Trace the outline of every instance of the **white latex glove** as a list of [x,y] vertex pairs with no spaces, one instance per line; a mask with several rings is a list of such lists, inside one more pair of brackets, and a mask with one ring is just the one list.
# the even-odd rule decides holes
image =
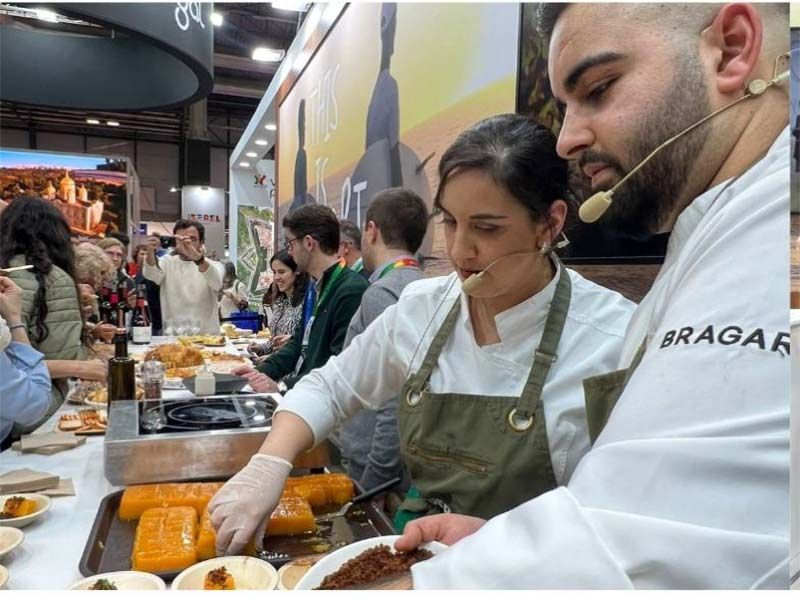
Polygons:
[[292,464],[282,458],[261,454],[255,454],[247,465],[227,482],[212,499],[208,506],[211,522],[216,531],[216,547],[217,555],[238,555],[254,536],[257,551],[263,548],[263,538],[269,517],[279,501],[286,481],[292,468]]

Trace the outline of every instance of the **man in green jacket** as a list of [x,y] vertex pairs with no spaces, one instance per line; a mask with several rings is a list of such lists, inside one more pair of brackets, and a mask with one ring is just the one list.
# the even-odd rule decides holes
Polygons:
[[309,204],[292,211],[283,220],[286,248],[297,264],[300,271],[308,273],[314,279],[314,285],[310,285],[303,306],[303,317],[292,337],[283,347],[255,369],[246,366],[233,372],[248,378],[253,389],[258,392],[285,391],[308,372],[325,364],[329,358],[342,350],[350,321],[360,305],[362,295],[369,283],[361,276],[348,268],[338,255],[340,235],[339,222],[334,212],[328,207],[318,204]]

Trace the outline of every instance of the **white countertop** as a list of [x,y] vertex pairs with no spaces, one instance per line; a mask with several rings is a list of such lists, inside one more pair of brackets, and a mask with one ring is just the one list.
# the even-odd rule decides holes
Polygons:
[[[54,497],[51,510],[33,523],[23,528],[25,538],[22,544],[0,560],[9,571],[9,580],[4,588],[12,590],[41,589],[64,589],[84,576],[80,574],[78,566],[101,500],[108,494],[121,488],[111,485],[104,477],[103,436],[87,436],[87,442],[79,447],[52,455],[24,454],[10,449],[0,454],[0,473],[21,468],[27,468],[51,473],[64,478],[72,478],[77,495],[70,497]],[[76,410],[81,406],[66,404],[36,432],[54,431],[61,413]],[[165,399],[176,399],[193,397],[187,390],[164,390]],[[146,346],[131,346],[131,352],[141,352]],[[231,351],[234,347],[230,343],[224,350]],[[156,337],[154,343],[162,341]]]

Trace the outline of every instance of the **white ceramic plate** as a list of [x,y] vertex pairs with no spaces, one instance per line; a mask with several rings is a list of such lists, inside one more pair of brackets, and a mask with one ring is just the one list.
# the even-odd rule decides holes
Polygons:
[[52,502],[49,497],[41,494],[31,493],[17,493],[19,494],[4,495],[0,496],[0,510],[4,505],[6,500],[14,496],[20,496],[29,499],[34,499],[37,503],[37,510],[33,513],[26,516],[8,519],[0,519],[0,525],[4,526],[20,528],[24,527],[31,523],[40,517],[51,508]]
[[107,579],[116,586],[118,590],[139,591],[143,591],[166,590],[165,582],[157,576],[149,573],[136,571],[120,571],[95,575],[81,580],[71,585],[68,590],[88,590],[98,579]]
[[278,582],[278,574],[274,567],[267,562],[254,557],[246,556],[231,556],[229,557],[219,557],[198,563],[186,569],[176,577],[171,586],[171,590],[203,590],[205,578],[208,572],[218,568],[224,566],[233,578],[237,590],[273,590]]
[[4,588],[9,579],[9,573],[6,567],[0,565],[0,589]]
[[19,529],[12,527],[0,526],[0,558],[4,556],[21,544],[24,538],[24,533]]
[[[383,544],[393,549],[396,541],[401,536],[393,535],[372,538],[356,542],[333,552],[322,559],[308,571],[296,585],[295,590],[312,590],[318,587],[324,578],[338,570],[344,563],[371,548]],[[449,547],[438,542],[431,542],[420,546],[438,555]]]

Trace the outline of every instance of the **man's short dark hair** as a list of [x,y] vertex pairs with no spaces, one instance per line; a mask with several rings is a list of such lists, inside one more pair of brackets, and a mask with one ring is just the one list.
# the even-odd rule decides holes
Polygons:
[[175,234],[180,230],[184,230],[193,227],[197,229],[199,236],[199,240],[202,244],[205,239],[205,230],[204,225],[200,222],[195,220],[189,219],[179,219],[175,224],[173,230],[173,234]]
[[356,249],[360,251],[361,249],[361,231],[356,224],[349,220],[340,220],[340,241],[350,241]]
[[125,247],[126,252],[130,244],[130,236],[123,232],[119,231],[111,231],[106,233],[106,237],[116,239],[120,241]]
[[550,38],[557,22],[564,10],[569,7],[572,3],[548,2],[538,4],[536,19],[536,26],[540,35],[548,39]]
[[426,233],[429,215],[425,204],[421,197],[411,190],[404,188],[390,188],[377,194],[370,203],[366,213],[366,222],[374,222],[380,230],[383,241],[387,247],[395,249],[404,249],[412,253],[416,253],[422,243]]
[[309,235],[318,242],[323,252],[327,254],[334,254],[338,252],[340,239],[340,229],[339,222],[333,210],[326,206],[314,203],[305,205],[289,213],[282,221],[283,227],[290,230],[296,238],[302,238]]

